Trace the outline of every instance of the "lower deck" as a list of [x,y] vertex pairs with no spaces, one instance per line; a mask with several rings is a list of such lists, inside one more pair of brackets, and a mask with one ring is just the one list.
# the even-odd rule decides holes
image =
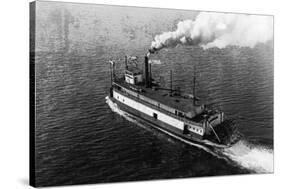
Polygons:
[[117,100],[110,96],[110,100],[118,105],[118,108],[123,111],[134,116],[138,119],[143,120],[148,123],[150,124],[148,125],[154,128],[154,129],[159,130],[164,133],[183,142],[188,142],[188,144],[191,140],[193,143],[203,145],[201,144],[206,145],[210,147],[222,148],[226,148],[230,146],[236,142],[237,141],[231,141],[231,143],[229,143],[229,139],[226,140],[221,143],[218,143],[214,137],[210,135],[204,136],[199,135],[195,133],[183,133],[183,131],[179,129],[173,127],[168,124],[165,123],[158,120],[156,120],[152,117],[147,115],[146,114],[136,110]]
[[198,127],[197,125],[193,125],[190,123],[186,123],[162,112],[147,105],[141,103],[124,95],[114,91],[112,96],[115,103],[116,102],[122,110],[129,113],[141,118],[154,124],[164,129],[179,135],[184,138],[191,139],[191,138],[202,139],[204,135],[204,128],[202,127]]

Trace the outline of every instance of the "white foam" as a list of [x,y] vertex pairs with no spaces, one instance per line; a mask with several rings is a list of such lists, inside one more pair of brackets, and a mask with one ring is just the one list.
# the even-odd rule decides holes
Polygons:
[[106,99],[106,103],[108,104],[112,111],[118,113],[119,115],[123,115],[126,113],[124,112],[123,111],[119,109],[118,105],[112,101],[110,99],[107,95],[105,98]]
[[223,154],[224,154],[229,157],[240,165],[250,170],[252,170],[258,173],[272,173],[273,171],[273,151],[272,149],[268,149],[262,146],[259,146],[253,145],[243,140],[241,140],[235,144],[231,147],[223,150]]

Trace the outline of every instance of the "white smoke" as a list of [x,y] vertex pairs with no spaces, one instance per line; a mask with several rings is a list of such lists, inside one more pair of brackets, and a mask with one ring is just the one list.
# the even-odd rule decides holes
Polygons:
[[246,47],[254,47],[258,43],[265,43],[273,38],[273,17],[269,16],[253,15],[238,14],[224,13],[205,13],[207,12],[198,14],[195,20],[189,20],[181,21],[177,24],[177,28],[175,31],[165,32],[160,35],[156,35],[154,40],[151,45],[151,49],[158,50],[167,47],[173,47],[179,44],[192,45],[198,45],[204,48],[209,48],[214,47],[223,48],[229,45],[241,46]]

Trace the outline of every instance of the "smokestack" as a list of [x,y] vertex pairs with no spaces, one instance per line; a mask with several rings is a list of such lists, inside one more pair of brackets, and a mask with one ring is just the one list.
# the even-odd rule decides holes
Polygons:
[[148,62],[148,57],[146,54],[145,58],[144,63],[145,72],[144,70],[145,74],[145,86],[147,89],[150,85],[149,82],[149,69],[148,65],[149,67]]

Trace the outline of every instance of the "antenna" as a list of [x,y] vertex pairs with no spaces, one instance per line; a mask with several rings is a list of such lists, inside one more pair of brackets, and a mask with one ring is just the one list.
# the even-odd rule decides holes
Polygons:
[[173,91],[172,78],[173,80],[172,75],[172,70],[170,70],[170,90],[171,96]]
[[113,80],[112,77],[113,79],[112,72],[112,68],[110,63],[110,71],[111,83],[112,86]]
[[193,77],[193,105],[196,105],[196,99],[195,94],[196,96],[195,92],[196,86],[196,63],[194,63],[193,72],[194,70]]
[[125,68],[127,71],[128,67],[128,58],[126,54],[125,57],[125,61],[124,59],[125,64]]
[[149,67],[150,72],[149,76],[150,74],[149,79],[150,77],[149,81],[150,87],[152,86],[152,67],[150,62]]

